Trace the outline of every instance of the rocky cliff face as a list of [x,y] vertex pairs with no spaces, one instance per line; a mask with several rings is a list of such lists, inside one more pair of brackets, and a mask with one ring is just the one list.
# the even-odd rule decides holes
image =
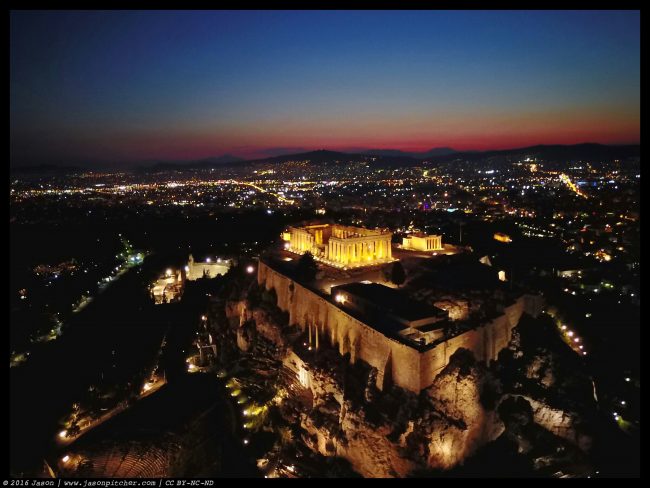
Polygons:
[[555,463],[579,458],[592,444],[586,419],[594,405],[593,399],[586,394],[590,389],[586,378],[573,371],[577,367],[573,357],[566,355],[551,334],[540,334],[537,323],[524,323],[517,327],[509,347],[492,368],[478,362],[469,350],[459,349],[431,386],[417,395],[398,388],[376,389],[373,379],[377,372],[363,363],[350,366],[347,359],[323,344],[318,351],[306,351],[302,338],[292,337],[273,312],[243,300],[226,304],[226,313],[237,334],[237,344],[240,350],[248,351],[258,335],[281,347],[287,379],[286,391],[309,391],[309,401],[285,402],[280,413],[290,426],[299,424],[300,434],[297,438],[312,450],[324,456],[345,458],[357,472],[366,477],[401,477],[428,470],[444,471],[458,469],[491,446],[512,446],[512,456],[528,456],[525,461],[536,469],[547,469]]
[[[265,309],[257,307],[252,307],[248,300],[226,301],[226,315],[232,324],[238,324],[238,346],[240,343],[240,336],[244,334],[245,324],[253,323],[257,333],[278,346],[287,346],[287,341],[283,334],[282,328],[273,313]],[[241,345],[243,351],[247,351],[246,340],[242,338]]]
[[535,422],[554,434],[572,443],[583,451],[589,451],[593,442],[591,423],[597,417],[596,402],[593,396],[593,385],[579,357],[564,344],[553,329],[554,325],[543,320],[537,321],[525,319],[513,331],[513,338],[508,350],[503,350],[496,368],[504,386],[504,392],[523,396],[531,406]]
[[[494,397],[499,385],[489,374],[485,367],[477,363],[469,351],[460,350],[430,388],[418,396],[395,389],[384,392],[364,390],[358,399],[351,394],[341,403],[335,399],[344,395],[340,385],[334,386],[325,372],[313,372],[311,378],[311,388],[314,393],[314,409],[303,414],[301,424],[305,432],[304,439],[311,448],[326,456],[340,456],[346,458],[359,473],[367,477],[404,477],[417,469],[430,468],[448,469],[462,462],[478,447],[498,437],[503,430],[503,425],[494,410]],[[372,369],[367,376],[372,379]]]
[[499,384],[482,364],[476,362],[471,352],[461,349],[451,359],[449,364],[436,379],[431,387],[425,390],[426,414],[416,425],[416,430],[426,433],[428,438],[425,445],[426,463],[431,468],[448,469],[460,463],[474,452],[480,446],[496,438],[503,430],[503,426],[494,410],[496,396],[499,392]]

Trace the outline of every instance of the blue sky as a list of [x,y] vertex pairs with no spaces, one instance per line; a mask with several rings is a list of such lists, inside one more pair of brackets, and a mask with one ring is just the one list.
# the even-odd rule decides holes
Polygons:
[[228,152],[252,157],[272,147],[288,146],[333,148],[364,146],[419,149],[443,145],[464,149],[515,147],[522,144],[586,142],[621,143],[638,142],[640,110],[640,13],[633,11],[451,11],[192,11],[26,12],[11,13],[11,164],[31,164],[51,160],[124,161],[152,158],[180,159],[212,156]]

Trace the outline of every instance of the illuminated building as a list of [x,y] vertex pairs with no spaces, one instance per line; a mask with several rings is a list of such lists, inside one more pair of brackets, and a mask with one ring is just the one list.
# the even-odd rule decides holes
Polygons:
[[403,239],[403,248],[405,249],[421,251],[435,251],[443,249],[442,242],[442,236],[438,235],[427,235],[423,233],[416,233],[404,238]]
[[289,250],[299,254],[310,252],[314,257],[334,266],[347,267],[354,267],[370,265],[392,261],[391,241],[392,233],[387,231],[366,229],[361,227],[345,226],[334,224],[317,224],[300,227],[289,227],[290,243]]

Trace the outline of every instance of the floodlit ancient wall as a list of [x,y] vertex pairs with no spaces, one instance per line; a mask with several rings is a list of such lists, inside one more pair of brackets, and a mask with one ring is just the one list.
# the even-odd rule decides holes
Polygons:
[[477,360],[491,361],[497,359],[499,351],[508,345],[512,332],[524,311],[536,316],[541,308],[541,301],[535,297],[523,296],[504,310],[503,314],[483,326],[471,330],[442,343],[432,349],[421,353],[416,349],[386,336],[353,317],[322,296],[306,288],[271,268],[261,261],[258,268],[258,283],[267,289],[274,288],[278,298],[277,307],[289,313],[289,323],[297,325],[304,330],[310,325],[315,325],[318,331],[320,343],[324,340],[337,347],[341,356],[349,352],[351,363],[359,359],[378,369],[377,386],[381,389],[391,383],[415,393],[431,385],[436,376],[448,363],[451,356],[458,348],[463,347],[473,351]]
[[203,278],[205,276],[209,278],[214,278],[219,275],[224,275],[228,272],[229,266],[229,262],[217,263],[207,263],[189,262],[187,266],[187,279],[191,281]]
[[378,386],[383,388],[386,370],[390,376],[385,380],[412,391],[419,391],[419,352],[415,349],[385,336],[342,310],[322,296],[304,287],[272,269],[261,261],[258,270],[258,283],[267,289],[274,288],[278,298],[277,306],[290,314],[289,323],[297,325],[304,330],[310,325],[316,325],[321,343],[324,340],[337,347],[341,356],[349,352],[351,363],[360,359],[378,369]]
[[527,296],[522,296],[513,304],[504,309],[504,313],[484,325],[468,331],[450,339],[430,350],[426,351],[422,354],[420,376],[422,380],[421,388],[426,388],[449,362],[449,358],[460,348],[465,348],[471,350],[477,360],[489,362],[496,360],[500,351],[508,345],[512,336],[512,330],[518,323],[523,313],[527,312],[536,315],[534,308],[526,306],[531,303]]

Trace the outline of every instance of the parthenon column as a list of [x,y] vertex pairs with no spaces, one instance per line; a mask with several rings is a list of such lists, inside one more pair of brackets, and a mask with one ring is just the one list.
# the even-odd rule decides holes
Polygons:
[[387,258],[390,259],[392,258],[392,253],[390,237],[386,239],[387,251]]

